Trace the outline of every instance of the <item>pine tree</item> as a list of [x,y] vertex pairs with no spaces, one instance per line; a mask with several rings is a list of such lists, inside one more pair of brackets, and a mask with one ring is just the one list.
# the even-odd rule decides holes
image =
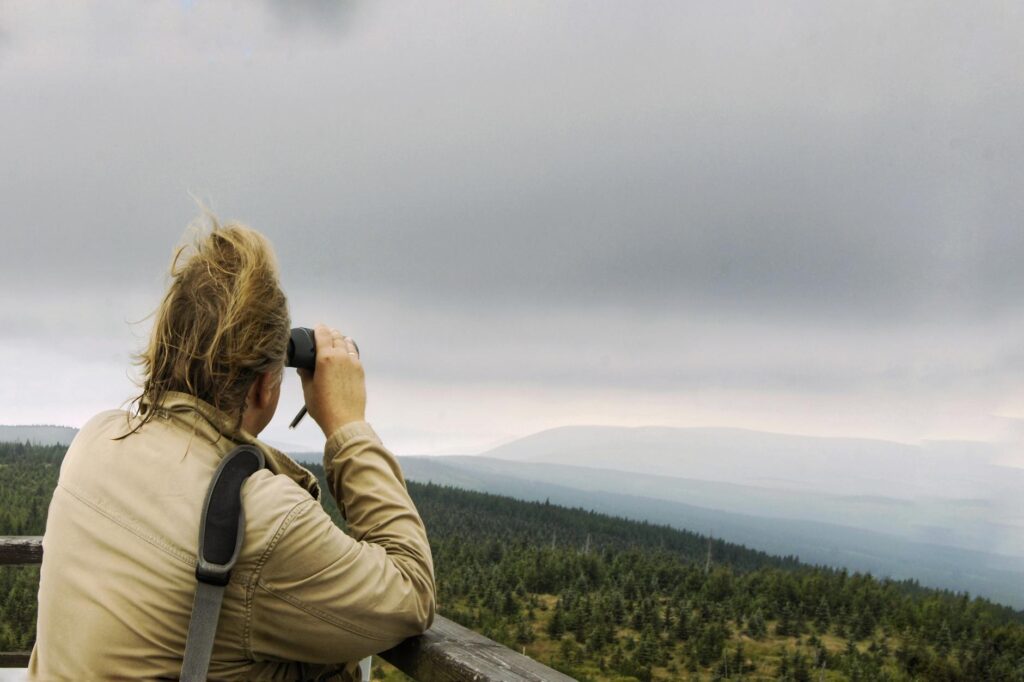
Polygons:
[[811,682],[811,677],[807,659],[800,651],[794,651],[793,656],[791,679],[795,682]]
[[743,643],[739,641],[733,654],[731,668],[735,674],[741,675],[747,670],[747,666]]
[[516,642],[521,645],[532,643],[535,639],[533,630],[527,618],[521,617],[518,622],[516,630]]
[[827,600],[823,595],[816,608],[814,618],[814,623],[819,632],[826,633],[831,622],[831,617],[829,605]]
[[658,641],[653,626],[648,626],[642,633],[640,641],[635,658],[640,665],[644,667],[649,667],[656,662],[658,655]]
[[789,602],[786,602],[781,612],[780,617],[775,627],[775,636],[786,637],[796,634],[792,622],[792,610]]
[[673,634],[676,640],[685,641],[690,637],[691,630],[690,625],[690,616],[685,606],[680,610],[676,619]]
[[748,620],[747,627],[747,634],[754,639],[760,640],[767,636],[767,623],[759,610]]
[[935,645],[937,653],[943,658],[947,657],[952,649],[953,639],[952,634],[947,621],[943,621],[942,625],[939,632],[938,638]]
[[557,600],[552,617],[548,625],[547,631],[551,638],[556,640],[562,637],[565,630],[564,616],[562,611],[561,600]]

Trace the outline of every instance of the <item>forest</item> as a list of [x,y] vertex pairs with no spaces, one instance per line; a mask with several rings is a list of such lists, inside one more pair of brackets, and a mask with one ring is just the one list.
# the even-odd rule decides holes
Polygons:
[[[581,680],[905,680],[1024,681],[1024,613],[966,594],[925,588],[914,581],[896,581],[801,563],[797,557],[777,557],[697,534],[576,509],[409,481],[407,485],[428,529],[436,568],[439,613]],[[46,510],[66,447],[0,443],[0,534],[39,535],[44,532]],[[0,651],[27,650],[33,643],[38,567],[1,567],[0,572]],[[377,664],[374,677],[402,679],[392,668]],[[343,527],[335,502],[327,495],[324,507]],[[309,467],[322,479],[321,467]]]

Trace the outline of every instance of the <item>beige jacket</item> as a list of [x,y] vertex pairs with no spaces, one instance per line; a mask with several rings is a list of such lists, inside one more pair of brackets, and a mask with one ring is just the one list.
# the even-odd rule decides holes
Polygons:
[[435,601],[432,559],[424,526],[408,494],[397,462],[366,421],[342,426],[326,441],[324,463],[327,479],[352,535],[342,532],[321,508],[319,487],[312,474],[278,451],[243,432],[230,437],[232,420],[211,406],[188,395],[174,392],[157,408],[154,418],[135,434],[121,440],[111,439],[127,432],[124,411],[101,412],[83,427],[68,450],[48,512],[40,585],[37,636],[28,671],[32,679],[163,678],[179,676],[196,583],[195,570],[200,515],[208,485],[221,458],[241,442],[255,444],[266,457],[266,468],[253,474],[241,488],[245,525],[244,545],[226,590],[210,667],[211,679],[296,680],[303,674],[335,673],[337,679],[359,678],[353,661],[387,649],[431,626]]

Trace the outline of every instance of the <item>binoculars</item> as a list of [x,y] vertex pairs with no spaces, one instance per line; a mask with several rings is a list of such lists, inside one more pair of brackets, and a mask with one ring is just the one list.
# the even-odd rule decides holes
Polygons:
[[[291,329],[287,350],[286,366],[305,369],[311,372],[315,371],[316,355],[315,333],[311,328],[298,327]],[[304,405],[290,425],[291,429],[295,428],[308,411]],[[360,351],[357,344],[353,341],[357,355]]]

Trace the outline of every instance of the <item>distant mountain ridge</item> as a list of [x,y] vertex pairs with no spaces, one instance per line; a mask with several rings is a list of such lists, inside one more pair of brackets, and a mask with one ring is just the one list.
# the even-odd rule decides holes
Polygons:
[[479,454],[490,458],[591,467],[765,487],[846,495],[859,495],[910,498],[928,496],[959,498],[989,498],[994,495],[1016,497],[1024,487],[1024,470],[992,464],[999,451],[993,445],[970,442],[934,442],[916,445],[869,439],[814,437],[722,428],[567,426],[541,431]]
[[927,584],[991,595],[1022,607],[1019,585],[1024,583],[1024,516],[1020,502],[1024,484],[1024,470],[995,464],[1002,452],[993,444],[966,442],[932,442],[916,445],[866,439],[814,437],[718,428],[567,426],[539,432],[474,456],[402,457],[402,466],[409,478],[435,481],[527,499],[550,495],[553,501],[704,532],[776,554],[798,554],[807,561],[895,576],[919,578]]
[[1004,556],[909,540],[883,532],[805,519],[784,519],[737,513],[642,495],[634,491],[627,493],[583,488],[593,482],[559,476],[554,472],[546,480],[535,475],[544,471],[544,467],[516,475],[485,459],[474,457],[420,457],[399,457],[406,479],[452,486],[532,501],[550,500],[554,504],[587,509],[635,520],[645,520],[711,536],[779,556],[798,555],[802,561],[904,579],[914,578],[929,586],[981,594],[1021,609],[1024,605],[1019,586],[1024,580],[1024,558]]
[[[579,466],[494,459],[486,456],[448,456],[435,458],[435,462],[465,471],[561,485],[580,490],[651,498],[735,513],[781,519],[801,519],[883,532],[909,541],[942,545],[975,551],[1024,557],[1024,535],[1011,525],[999,522],[998,515],[1011,513],[990,500],[929,498],[915,500],[877,496],[848,496],[799,490],[791,490]],[[402,457],[403,462],[430,458]]]
[[41,445],[69,445],[78,431],[78,428],[56,425],[0,425],[0,442],[23,442],[27,441]]

